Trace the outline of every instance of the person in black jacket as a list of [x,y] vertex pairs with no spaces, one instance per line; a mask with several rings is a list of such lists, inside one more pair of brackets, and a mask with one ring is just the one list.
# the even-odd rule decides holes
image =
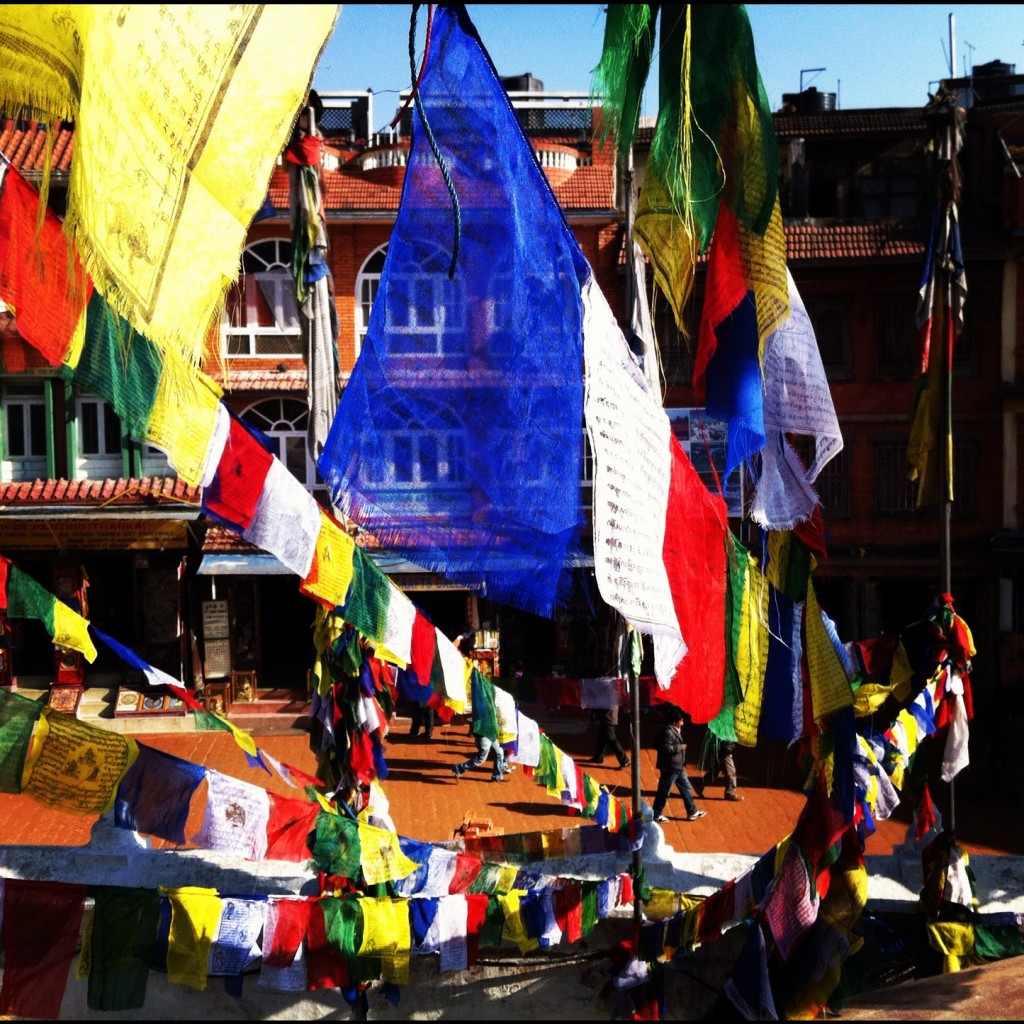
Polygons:
[[673,707],[669,712],[669,720],[659,737],[656,764],[660,776],[652,810],[655,822],[664,823],[670,820],[663,814],[673,783],[678,790],[687,812],[687,820],[695,820],[706,816],[706,811],[697,809],[692,789],[685,771],[686,749],[682,731],[686,715],[678,708]]

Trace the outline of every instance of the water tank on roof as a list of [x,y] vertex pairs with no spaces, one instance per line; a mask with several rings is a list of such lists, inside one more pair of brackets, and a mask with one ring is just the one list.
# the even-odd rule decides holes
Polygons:
[[544,92],[544,87],[543,82],[532,75],[532,73],[524,73],[526,74],[515,76],[506,76],[501,78],[501,83],[507,92]]
[[973,66],[972,73],[975,78],[980,78],[1001,77],[1015,74],[1015,65],[996,60],[983,64]]
[[810,113],[836,110],[836,93],[822,93],[816,87],[810,87],[797,94],[784,94],[782,98],[784,109],[802,113]]

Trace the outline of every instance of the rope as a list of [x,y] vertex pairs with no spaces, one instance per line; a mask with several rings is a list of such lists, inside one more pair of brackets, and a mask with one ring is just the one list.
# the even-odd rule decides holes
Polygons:
[[[412,6],[409,41],[409,52],[411,79],[413,83],[413,98],[426,132],[429,143],[451,197],[455,222],[455,229],[451,259],[448,276],[450,280],[454,279],[461,244],[461,209],[456,191],[445,161],[437,144],[421,101],[415,59],[415,37],[417,14],[420,4],[415,2]],[[429,24],[428,20],[428,45],[429,43]],[[425,52],[424,67],[427,60]]]

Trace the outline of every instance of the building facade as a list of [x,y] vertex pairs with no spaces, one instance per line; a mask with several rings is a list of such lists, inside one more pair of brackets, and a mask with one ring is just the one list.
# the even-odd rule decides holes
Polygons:
[[[818,480],[828,554],[815,571],[816,588],[844,640],[895,631],[924,614],[942,583],[939,511],[916,508],[914,485],[907,478],[906,447],[918,367],[916,309],[935,190],[935,127],[922,108],[838,111],[828,96],[809,90],[791,98],[775,116],[789,266],[814,324],[846,444]],[[314,608],[285,569],[201,515],[201,495],[176,481],[159,452],[125,438],[102,401],[79,393],[38,365],[18,339],[16,317],[8,310],[0,321],[3,460],[0,464],[0,552],[19,561],[52,590],[55,572],[85,567],[90,615],[100,626],[191,683],[204,669],[203,603],[226,600],[230,611],[230,669],[256,670],[260,687],[305,688]],[[1024,407],[1018,262],[1024,228],[1024,97],[1012,69],[1002,65],[957,83],[967,113],[960,215],[968,289],[964,331],[957,344],[953,372],[953,429],[957,487],[951,522],[952,588],[958,611],[972,626],[979,651],[976,693],[1009,696],[1024,682],[1023,561],[1018,490]],[[212,339],[205,370],[219,382],[232,409],[244,418],[325,506],[330,502],[306,447],[307,379],[290,272],[291,234],[287,177],[283,163],[271,180],[266,208],[252,226],[219,336]],[[381,116],[368,93],[323,94],[317,113],[324,138],[322,180],[342,384],[358,357],[399,205],[409,144],[407,108],[384,134],[369,130]],[[600,145],[600,114],[584,95],[545,93],[529,75],[505,83],[539,161],[613,309],[626,321],[625,219],[642,180],[649,129],[639,133],[631,176],[616,164],[612,144]],[[551,621],[506,609],[382,552],[364,535],[358,540],[447,634],[498,634],[503,673],[516,663],[528,673],[604,674],[615,622],[600,609],[589,573],[580,572],[578,599]],[[653,303],[669,409],[683,412],[700,404],[692,388],[693,349],[658,299]],[[8,121],[0,135],[0,149],[23,174],[40,178],[45,131]],[[22,636],[6,634],[13,676],[45,677],[53,670],[28,626]],[[50,196],[59,213],[73,149],[73,133],[62,129],[53,149]],[[122,670],[101,657],[88,678]],[[690,337],[700,319],[700,273]],[[732,524],[741,537],[751,528],[739,515]]]

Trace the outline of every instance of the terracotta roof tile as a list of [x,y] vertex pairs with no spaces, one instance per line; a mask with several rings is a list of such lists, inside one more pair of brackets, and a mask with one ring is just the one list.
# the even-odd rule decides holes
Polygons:
[[297,369],[289,369],[285,371],[252,369],[235,369],[229,367],[226,376],[220,368],[212,372],[211,377],[229,393],[253,391],[298,391],[305,392],[307,385],[307,374],[305,368]]
[[786,225],[787,257],[793,261],[827,259],[894,258],[923,257],[926,239],[921,229],[911,225],[895,224],[834,225],[825,226],[792,224]]
[[818,112],[778,112],[773,115],[777,135],[781,138],[832,135],[896,134],[905,135],[917,132],[926,133],[930,131],[922,107],[838,110]]
[[145,477],[132,479],[80,480],[41,480],[0,484],[0,506],[9,510],[22,506],[78,505],[84,507],[109,505],[111,510],[123,508],[153,508],[170,503],[198,506],[201,499],[201,489],[176,478]]
[[563,184],[556,187],[554,191],[560,205],[567,211],[583,209],[611,209],[614,205],[614,178],[607,166],[585,166],[577,169]]
[[[0,150],[22,174],[31,175],[43,171],[46,148],[47,127],[43,124],[6,119],[0,123]],[[73,148],[74,128],[62,125],[57,132],[50,162],[51,171],[66,173],[70,171]]]

